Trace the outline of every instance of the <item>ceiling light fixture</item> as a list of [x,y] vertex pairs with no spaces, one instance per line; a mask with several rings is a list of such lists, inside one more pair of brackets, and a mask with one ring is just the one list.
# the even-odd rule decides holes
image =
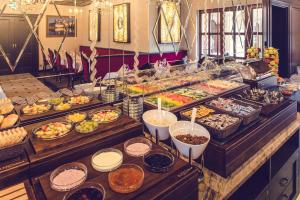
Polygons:
[[70,8],[69,11],[70,14],[76,14],[74,15],[82,14],[83,13],[83,9],[80,8],[80,10],[77,6],[77,0],[75,0],[74,3],[74,8]]

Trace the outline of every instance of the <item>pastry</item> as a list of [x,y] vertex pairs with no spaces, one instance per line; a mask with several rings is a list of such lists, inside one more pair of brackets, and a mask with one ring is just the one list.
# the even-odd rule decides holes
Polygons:
[[4,105],[0,105],[0,115],[4,115],[9,113],[13,111],[14,107],[12,104],[2,104]]
[[0,123],[1,125],[4,119],[4,116],[2,115],[0,115]]
[[3,119],[2,124],[1,122],[1,126],[0,128],[3,129],[9,128],[15,125],[18,119],[18,115],[14,114],[11,114],[9,115]]
[[27,131],[22,127],[21,128],[17,128],[4,131],[0,132],[0,148],[4,148],[10,146],[15,145],[23,141],[24,139],[27,135]]
[[12,101],[8,98],[3,98],[1,99],[0,100],[0,105],[8,104],[12,104]]

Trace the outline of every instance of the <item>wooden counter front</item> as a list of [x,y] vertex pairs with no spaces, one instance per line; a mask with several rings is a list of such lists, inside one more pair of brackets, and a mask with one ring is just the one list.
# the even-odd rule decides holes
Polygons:
[[33,191],[33,189],[28,179],[24,181],[0,190],[0,199],[5,200],[36,200],[35,195]]
[[36,138],[32,133],[34,129],[48,123],[55,122],[65,121],[65,116],[25,126],[25,128],[30,134],[30,147],[28,148],[29,160],[31,164],[30,170],[32,175],[43,173],[43,171],[54,168],[60,165],[61,163],[74,160],[89,154],[92,148],[102,148],[111,146],[128,139],[142,134],[142,124],[122,114],[117,121],[105,124],[100,124],[98,129],[94,132],[87,134],[83,134],[77,133],[74,129],[67,135],[58,139],[47,141]]
[[225,143],[221,143],[217,141],[212,138],[205,152],[205,166],[209,169],[222,176],[226,178],[227,177],[238,168],[252,156],[256,154],[259,151],[274,137],[283,129],[296,119],[297,115],[297,105],[295,101],[290,101],[288,105],[280,110],[270,118],[264,118],[254,126],[244,132],[238,136],[229,141]]
[[[91,160],[92,154],[77,161],[86,165],[88,169],[88,177],[86,182],[93,182],[100,183],[105,189],[106,193],[105,200],[127,200],[132,199],[141,200],[148,199],[146,200],[155,199],[166,199],[197,200],[197,181],[198,175],[196,169],[190,167],[188,163],[175,157],[175,164],[168,173],[153,173],[146,170],[143,166],[143,159],[129,156],[124,151],[123,143],[111,147],[122,151],[124,159],[122,164],[135,164],[143,168],[145,175],[144,183],[140,189],[132,193],[126,194],[120,194],[111,190],[108,183],[108,173],[102,173],[94,170],[91,164]],[[61,200],[67,192],[57,192],[51,189],[50,184],[50,177],[51,171],[33,180],[35,192],[39,200]],[[157,149],[166,151],[161,147],[153,144],[153,149],[157,150]]]
[[0,168],[0,188],[8,187],[9,186],[25,179],[28,178],[29,172],[29,161],[27,157],[25,150],[24,153],[18,157],[2,162],[1,161]]

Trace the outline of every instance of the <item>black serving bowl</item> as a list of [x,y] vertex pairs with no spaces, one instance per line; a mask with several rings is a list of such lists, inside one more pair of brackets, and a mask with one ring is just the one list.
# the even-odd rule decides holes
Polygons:
[[174,164],[174,156],[170,153],[166,151],[156,150],[152,150],[154,151],[150,151],[147,155],[146,154],[143,158],[144,167],[149,171],[151,172],[158,173],[165,173],[169,171],[172,167]]
[[99,184],[95,183],[87,182],[81,186],[74,190],[69,192],[64,196],[63,200],[79,200],[83,199],[96,200],[104,200],[105,198],[105,190],[103,186]]

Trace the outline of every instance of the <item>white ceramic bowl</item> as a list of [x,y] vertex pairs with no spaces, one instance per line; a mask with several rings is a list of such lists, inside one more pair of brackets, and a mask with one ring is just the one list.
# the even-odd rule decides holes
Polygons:
[[[156,129],[158,130],[158,134],[159,140],[167,140],[170,136],[169,130],[169,126],[177,122],[177,116],[172,113],[167,111],[161,110],[150,110],[146,112],[145,112],[142,117],[145,124],[153,137],[156,137],[155,131]],[[164,125],[162,124],[156,123],[152,120],[156,120],[158,122],[162,121],[162,120],[170,122],[166,125],[165,123]]]
[[[189,148],[193,149],[192,150],[192,159],[196,159],[200,157],[201,156],[210,140],[210,135],[207,129],[200,125],[195,123],[193,130],[192,127],[192,123],[189,121],[179,121],[169,127],[170,134],[173,142],[180,153],[184,156],[188,158],[189,156]],[[181,135],[184,134],[189,134],[199,136],[203,136],[208,138],[208,140],[205,144],[195,145],[189,144],[182,142],[175,138],[177,135]]]

